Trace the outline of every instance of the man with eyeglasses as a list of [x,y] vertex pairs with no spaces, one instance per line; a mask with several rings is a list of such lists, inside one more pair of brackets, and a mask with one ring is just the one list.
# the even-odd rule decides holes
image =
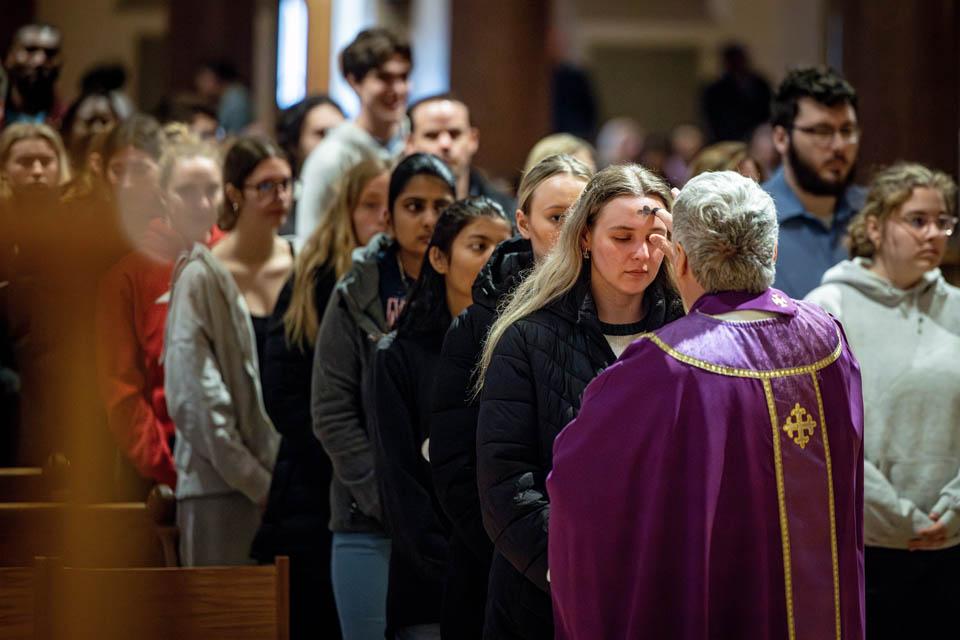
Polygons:
[[782,166],[763,186],[775,201],[780,229],[776,279],[774,285],[794,298],[800,298],[819,285],[824,271],[847,257],[844,239],[849,221],[864,203],[864,189],[852,184],[860,140],[856,90],[833,69],[821,67],[807,67],[790,71],[777,90],[771,108],[774,144],[782,159]]
[[49,24],[35,23],[22,26],[15,33],[10,45],[5,53],[3,64],[9,76],[9,86],[6,98],[6,110],[3,121],[4,125],[20,122],[48,123],[57,126],[64,112],[63,105],[56,100],[55,85],[63,64],[61,49],[62,37],[59,29]]

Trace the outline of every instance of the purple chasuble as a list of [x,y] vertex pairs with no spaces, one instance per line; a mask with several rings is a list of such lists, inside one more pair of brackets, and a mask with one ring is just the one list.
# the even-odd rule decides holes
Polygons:
[[[792,299],[771,288],[762,294],[728,293],[703,295],[687,316],[641,338],[587,387],[580,413],[555,439],[553,469],[546,483],[550,497],[549,562],[557,639],[592,640],[630,638],[790,640],[862,639],[864,635],[863,512],[863,411],[859,368],[837,323],[817,306]],[[730,321],[713,317],[737,310],[771,311],[776,316],[753,321]]]

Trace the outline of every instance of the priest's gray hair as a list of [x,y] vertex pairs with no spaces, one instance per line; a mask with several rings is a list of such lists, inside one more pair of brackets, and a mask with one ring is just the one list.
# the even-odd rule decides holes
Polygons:
[[673,238],[686,252],[691,270],[698,283],[708,292],[733,291],[761,292],[772,286],[775,275],[775,261],[778,232],[777,214],[773,200],[756,182],[733,171],[703,173],[691,179],[681,191],[673,206]]

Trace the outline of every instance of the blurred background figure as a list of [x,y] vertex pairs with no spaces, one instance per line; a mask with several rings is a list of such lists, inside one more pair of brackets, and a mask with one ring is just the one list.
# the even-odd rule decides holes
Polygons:
[[524,164],[523,175],[527,175],[532,168],[548,157],[561,154],[571,156],[586,166],[592,173],[596,171],[597,163],[597,151],[590,143],[583,139],[567,133],[555,133],[547,136],[538,141],[531,149]]
[[70,106],[65,113],[61,128],[65,144],[74,168],[79,169],[85,164],[85,160],[91,140],[97,134],[112,129],[121,119],[122,108],[114,95],[101,89],[94,89],[87,93],[82,93]]
[[597,137],[597,144],[598,168],[604,168],[609,165],[637,161],[644,147],[646,134],[642,127],[634,119],[626,117],[618,117],[607,121],[601,128]]
[[57,100],[56,83],[63,65],[61,30],[49,24],[35,23],[18,28],[4,58],[4,66],[8,74],[9,84],[5,102],[5,123],[13,123],[22,121],[41,122],[58,125],[63,114],[63,107]]
[[216,109],[218,122],[227,134],[239,134],[254,121],[253,106],[248,90],[241,82],[237,70],[231,63],[222,60],[203,63],[196,72],[194,83],[197,94]]
[[179,123],[185,125],[190,134],[201,140],[213,142],[221,141],[224,136],[224,131],[219,122],[217,110],[205,100],[193,94],[179,94],[170,98],[165,98],[154,111],[155,115],[162,124]]
[[290,160],[294,174],[294,203],[291,212],[280,231],[284,235],[294,234],[296,227],[297,206],[303,186],[299,175],[304,162],[310,153],[326,136],[328,132],[346,120],[345,114],[339,104],[325,94],[316,94],[308,97],[280,113],[276,125],[276,138]]
[[689,167],[689,177],[693,177],[702,173],[710,171],[736,171],[743,175],[761,183],[765,180],[767,175],[760,162],[750,155],[748,146],[742,142],[731,141],[717,143],[703,149],[694,157]]
[[333,99],[323,93],[310,96],[281,112],[276,123],[276,137],[278,142],[285,150],[293,166],[295,176],[299,176],[300,169],[307,156],[325,137],[329,130],[344,122],[346,118],[344,111]]
[[719,79],[708,85],[703,92],[702,109],[711,141],[736,140],[745,140],[758,125],[768,120],[770,112],[771,89],[769,83],[753,69],[748,52],[742,44],[731,43],[724,46],[721,52],[723,71]]
[[678,125],[671,131],[670,138],[671,154],[664,165],[664,175],[673,186],[682,187],[690,175],[689,165],[693,158],[703,147],[705,140],[703,130],[695,124],[687,123]]

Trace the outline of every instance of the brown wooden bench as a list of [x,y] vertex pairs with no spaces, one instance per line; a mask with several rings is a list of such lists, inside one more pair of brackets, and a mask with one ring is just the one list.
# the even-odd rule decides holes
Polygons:
[[37,559],[35,576],[36,600],[34,615],[37,640],[62,640],[78,638],[156,640],[264,640],[289,638],[289,563],[287,557],[278,557],[274,565],[242,567],[95,569],[66,567],[54,559]]
[[0,640],[34,640],[34,567],[0,568]]
[[114,567],[133,566],[166,566],[164,550],[155,525],[144,503],[122,503],[78,504],[51,502],[19,502],[15,503],[0,503],[0,566],[31,566],[36,556],[59,556],[72,566]]

